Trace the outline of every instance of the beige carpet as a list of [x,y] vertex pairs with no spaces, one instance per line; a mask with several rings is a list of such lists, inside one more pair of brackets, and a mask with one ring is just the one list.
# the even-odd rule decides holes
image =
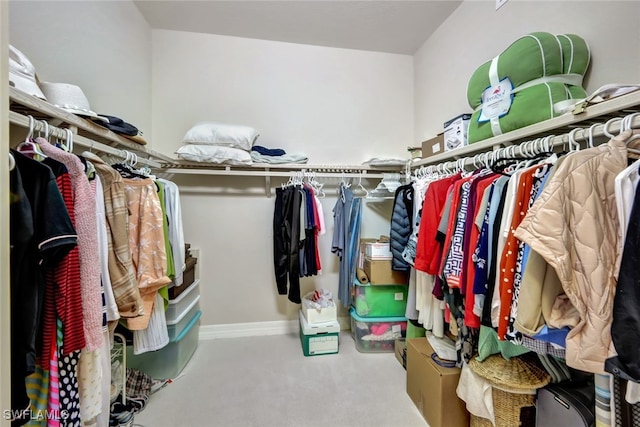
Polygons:
[[146,427],[308,427],[429,427],[406,393],[406,373],[392,353],[375,354],[358,352],[348,331],[340,334],[340,348],[338,354],[307,357],[303,355],[299,337],[295,334],[261,337],[226,339],[201,341],[193,357],[181,375],[171,384],[152,395],[147,407],[135,419],[136,425]]

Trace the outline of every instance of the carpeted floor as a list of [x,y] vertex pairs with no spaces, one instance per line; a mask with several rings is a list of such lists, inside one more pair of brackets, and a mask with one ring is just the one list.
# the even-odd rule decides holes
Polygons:
[[147,407],[135,419],[135,425],[146,427],[354,427],[429,427],[406,393],[406,373],[392,353],[358,353],[348,331],[340,334],[340,348],[338,354],[304,357],[298,335],[293,334],[261,337],[226,339],[201,341],[193,357],[183,372],[174,382],[152,395]]

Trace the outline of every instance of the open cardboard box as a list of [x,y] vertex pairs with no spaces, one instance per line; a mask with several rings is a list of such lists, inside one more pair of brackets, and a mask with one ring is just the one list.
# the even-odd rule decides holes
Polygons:
[[460,375],[460,369],[443,367],[434,362],[430,356],[435,352],[425,337],[407,340],[407,392],[414,403],[428,423],[430,427],[469,427],[469,414],[465,407],[465,403],[457,397],[456,390]]

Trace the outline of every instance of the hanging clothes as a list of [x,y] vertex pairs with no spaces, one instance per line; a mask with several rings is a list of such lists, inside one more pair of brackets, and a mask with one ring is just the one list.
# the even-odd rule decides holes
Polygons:
[[300,276],[305,277],[317,275],[319,268],[318,263],[319,257],[317,254],[318,241],[317,243],[318,228],[317,219],[318,215],[314,197],[313,189],[307,185],[303,185],[301,189],[302,196],[300,221],[301,231],[301,236],[304,236],[300,243],[300,252],[299,256],[300,266]]
[[71,189],[73,193],[73,204],[70,208],[74,210],[75,226],[78,236],[77,243],[80,273],[80,283],[82,299],[82,313],[87,351],[93,351],[99,349],[102,345],[103,334],[102,309],[102,291],[100,279],[100,267],[96,261],[99,257],[95,202],[95,197],[85,173],[84,165],[77,156],[52,145],[43,138],[37,137],[36,142],[42,151],[50,158],[58,161],[65,165],[71,181]]
[[169,230],[169,221],[166,208],[165,189],[164,183],[155,180],[156,189],[162,214],[162,221],[165,249],[166,263],[165,274],[171,279],[175,278],[175,264],[172,251]]
[[[627,147],[625,143],[633,133],[629,131],[613,138],[606,144],[571,154],[557,169],[540,196],[515,232],[516,237],[530,245],[532,249],[541,254],[556,270],[568,297],[580,316],[580,322],[570,331],[566,341],[567,365],[593,373],[603,373],[605,360],[609,352],[611,340],[611,318],[615,288],[615,271],[619,254],[618,221],[615,199],[614,183],[616,175],[626,168],[627,158]],[[585,188],[589,191],[575,191]]]
[[146,329],[152,314],[157,292],[172,281],[166,276],[166,258],[163,223],[163,215],[155,183],[150,179],[131,179],[125,178],[123,181],[129,215],[129,223],[128,233],[132,264],[136,275],[137,283],[143,305],[143,315],[127,319],[127,325],[130,330],[139,330]]
[[98,242],[98,248],[100,263],[100,276],[104,291],[105,303],[105,311],[107,323],[117,321],[120,317],[115,297],[113,291],[109,271],[109,252],[107,232],[105,204],[104,203],[104,191],[100,177],[96,173],[95,180],[95,193],[96,219]]
[[[53,165],[58,173],[57,179],[49,167],[12,150],[16,165],[11,176],[11,190],[17,197],[11,207],[12,230],[12,311],[12,405],[19,409],[25,409],[25,376],[31,374],[26,380],[33,407],[47,409],[48,404],[51,352],[56,342],[56,316],[60,316],[65,323],[63,354],[73,357],[85,344],[77,251],[77,236],[73,223],[73,206],[73,196],[68,174],[62,165],[52,160],[48,162]],[[20,425],[30,420],[16,420],[13,425]],[[23,257],[19,264],[13,264]]]
[[321,263],[318,247],[318,236],[324,232],[324,220],[321,206],[315,191],[310,185],[299,182],[276,189],[273,224],[274,269],[278,294],[288,296],[289,301],[297,304],[301,303],[300,287],[300,277],[314,276],[320,273]]
[[[563,292],[562,285],[554,269],[536,252],[531,250],[529,245],[524,244],[524,249],[522,267],[522,283],[520,289],[520,298],[528,303],[518,308],[513,324],[513,328],[528,336],[536,336],[546,324],[556,328],[569,325],[561,325],[556,319],[569,317],[565,314],[557,315],[552,315],[553,307],[557,299]],[[543,178],[537,191],[533,196],[532,201],[535,202],[558,166],[565,160],[566,155],[558,159],[549,169]]]
[[131,253],[128,233],[129,227],[128,210],[123,179],[121,175],[99,157],[89,152],[83,152],[82,156],[93,164],[101,180],[104,192],[104,201],[106,213],[107,234],[109,249],[109,273],[113,291],[121,318],[128,318],[140,316],[143,312],[143,306],[142,301],[131,261]]
[[[638,161],[633,166],[632,172],[624,171],[619,175],[629,184],[627,190],[632,190],[635,183],[636,185],[632,205],[623,192],[619,192],[618,205],[622,207],[621,217],[621,228],[626,231],[624,245],[619,269],[617,287],[613,307],[613,316],[611,328],[612,338],[617,355],[608,359],[606,363],[606,371],[629,381],[640,382],[640,350],[637,339],[640,335],[637,328],[640,327],[640,296],[638,266],[640,262],[640,188],[637,184],[638,170]],[[627,211],[626,207],[631,207]]]
[[169,238],[174,266],[174,284],[179,287],[183,282],[183,273],[186,266],[185,261],[186,254],[185,251],[185,244],[182,215],[179,189],[177,185],[171,181],[164,179],[157,179],[156,181],[164,185],[165,196],[166,214],[168,218]]
[[414,190],[412,185],[409,184],[398,187],[395,192],[394,203],[392,213],[390,232],[390,248],[393,256],[392,261],[392,269],[398,271],[408,271],[410,266],[408,262],[403,257],[403,252],[409,241],[412,231],[413,207],[413,196]]
[[[84,329],[80,275],[80,264],[77,245],[68,253],[54,269],[47,271],[47,286],[50,291],[46,292],[54,297],[48,306],[45,299],[45,309],[43,329],[43,335],[45,342],[49,342],[48,337],[55,335],[55,320],[58,316],[64,324],[63,350],[65,354],[81,350],[86,344]],[[70,219],[75,228],[74,196],[70,176],[65,166],[53,159],[47,158],[42,162],[53,171],[58,186]]]
[[300,231],[300,213],[302,197],[298,186],[288,186],[284,188],[277,188],[276,193],[273,224],[274,242],[274,268],[278,294],[287,295],[290,302],[301,303],[300,290],[300,272],[299,253]]
[[333,209],[334,217],[334,232],[332,242],[332,252],[338,256],[340,261],[338,299],[342,302],[343,306],[348,307],[351,303],[351,288],[355,279],[355,273],[357,262],[358,247],[360,236],[361,208],[361,199],[356,197],[351,189],[341,183],[339,190],[339,197]]

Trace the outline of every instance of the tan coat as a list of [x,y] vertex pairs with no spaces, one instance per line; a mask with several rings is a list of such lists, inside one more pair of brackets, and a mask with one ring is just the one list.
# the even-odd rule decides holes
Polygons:
[[560,165],[516,231],[515,236],[529,245],[545,259],[556,271],[566,295],[579,313],[580,320],[567,337],[567,364],[574,368],[596,373],[604,373],[604,360],[608,357],[611,339],[610,330],[613,300],[616,284],[615,275],[621,251],[621,245],[614,190],[615,176],[627,166],[627,148],[625,142],[632,135],[629,131],[598,147],[572,154]]

